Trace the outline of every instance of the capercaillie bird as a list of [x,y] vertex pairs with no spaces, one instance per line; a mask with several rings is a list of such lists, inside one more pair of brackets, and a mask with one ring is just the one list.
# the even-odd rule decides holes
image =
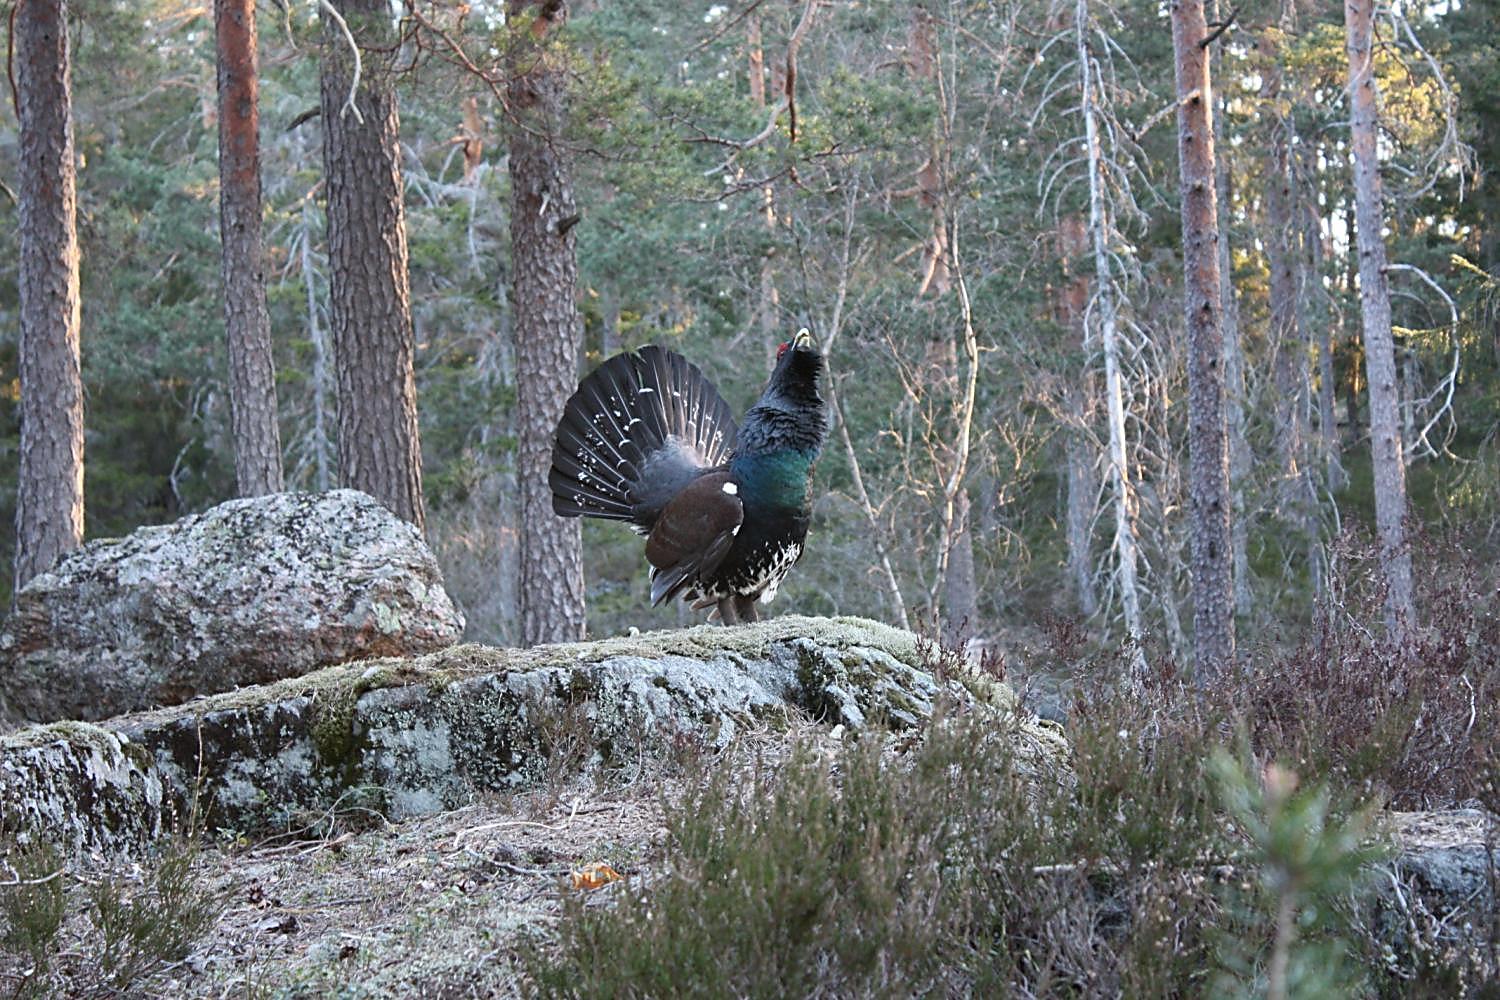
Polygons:
[[769,603],[802,553],[811,515],[811,470],[828,434],[828,413],[818,388],[825,363],[805,328],[779,349],[776,365],[761,396],[738,427],[726,402],[699,369],[677,353],[653,345],[610,358],[584,379],[566,405],[556,433],[550,480],[555,514],[624,520],[647,538],[645,553],[651,568],[651,600],[656,606],[681,594],[698,608],[715,606],[724,624],[758,620],[756,602]]

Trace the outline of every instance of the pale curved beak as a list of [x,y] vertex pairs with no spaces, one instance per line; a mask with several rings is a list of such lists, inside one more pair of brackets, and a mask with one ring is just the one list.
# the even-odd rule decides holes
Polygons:
[[804,327],[798,330],[792,341],[794,349],[814,350],[816,346],[812,335],[808,329]]

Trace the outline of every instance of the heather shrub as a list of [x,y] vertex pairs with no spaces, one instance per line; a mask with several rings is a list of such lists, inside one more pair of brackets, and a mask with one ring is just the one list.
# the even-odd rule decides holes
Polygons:
[[73,871],[65,867],[60,855],[49,846],[9,844],[0,855],[0,995],[105,997],[153,995],[151,978],[185,958],[194,944],[213,926],[223,909],[223,900],[195,867],[198,846],[192,839],[169,839],[147,865],[125,870]]
[[1500,737],[1500,607],[1493,567],[1481,565],[1459,545],[1428,540],[1422,546],[1436,555],[1417,565],[1417,600],[1422,625],[1404,646],[1394,643],[1379,626],[1383,596],[1371,547],[1346,536],[1333,550],[1335,572],[1310,626],[1292,644],[1251,646],[1246,676],[1225,686],[1219,697],[1241,708],[1259,752],[1295,761],[1299,769],[1382,798],[1393,809],[1443,808],[1479,802]]
[[[1203,773],[1218,729],[1201,716],[1195,728],[1153,733],[1148,705],[1099,697],[1088,701],[1073,734],[1078,783],[1048,786],[1023,770],[990,724],[964,718],[939,725],[922,745],[903,752],[870,737],[835,752],[804,745],[778,766],[762,761],[744,771],[705,758],[683,801],[668,805],[670,848],[665,869],[625,886],[612,906],[570,897],[555,947],[539,947],[530,957],[531,988],[540,996],[751,996],[1062,995],[1199,996],[1216,983],[1255,983],[1270,959],[1277,915],[1347,889],[1347,880],[1323,886],[1363,860],[1327,791],[1261,822],[1277,836],[1256,838],[1227,818],[1265,816],[1263,796],[1240,794],[1238,811],[1225,814],[1225,791]],[[1317,926],[1285,946],[1295,971],[1314,968],[1324,948],[1344,953],[1337,913],[1319,911]],[[1295,863],[1275,851],[1287,839],[1314,844],[1313,860],[1295,869],[1296,894],[1243,890]],[[1264,939],[1264,948],[1225,950],[1230,925],[1236,942]],[[1296,814],[1301,841],[1285,833],[1284,814]]]
[[[1075,662],[1088,658],[1070,687],[1067,727],[1074,781],[1048,784],[1020,767],[992,720],[949,718],[913,747],[869,735],[836,750],[803,745],[786,761],[740,768],[706,757],[683,800],[667,804],[670,845],[661,867],[623,887],[611,905],[571,898],[555,940],[530,956],[531,989],[539,996],[855,996],[952,995],[1083,996],[1393,996],[1452,987],[1480,993],[1494,962],[1474,960],[1459,971],[1395,959],[1379,936],[1370,875],[1386,850],[1373,819],[1377,809],[1496,804],[1500,628],[1490,571],[1450,546],[1442,568],[1427,566],[1419,579],[1424,628],[1400,647],[1379,630],[1381,600],[1368,549],[1346,539],[1336,552],[1338,573],[1303,635],[1244,641],[1242,670],[1200,689],[1166,655],[1149,655],[1153,670],[1142,688],[1125,685],[1125,660],[1077,641],[1077,629],[1057,629]],[[1473,955],[1493,954],[1497,935],[1481,932],[1464,939]],[[958,655],[937,653],[934,668],[957,670]]]

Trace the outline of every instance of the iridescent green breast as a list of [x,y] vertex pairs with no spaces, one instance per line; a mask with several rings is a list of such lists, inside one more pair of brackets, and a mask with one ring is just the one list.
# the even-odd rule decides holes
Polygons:
[[740,496],[747,509],[754,507],[801,510],[808,505],[810,490],[810,474],[816,453],[788,449],[767,454],[738,456],[730,461],[730,474],[740,485]]

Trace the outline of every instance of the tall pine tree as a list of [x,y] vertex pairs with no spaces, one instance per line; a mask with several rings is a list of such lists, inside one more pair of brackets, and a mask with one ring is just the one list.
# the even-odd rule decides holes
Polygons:
[[19,284],[21,331],[19,352],[21,429],[14,588],[18,589],[80,544],[83,530],[83,396],[80,368],[79,248],[76,229],[76,184],[66,0],[18,0],[13,13],[17,104],[20,129],[19,182],[20,245]]
[[261,223],[262,209],[259,140],[259,80],[254,0],[215,0],[215,21],[217,41],[220,210],[226,339],[229,362],[232,434],[238,492],[244,497],[281,491],[283,483],[271,335],[266,303]]
[[393,73],[397,50],[389,3],[384,0],[333,0],[359,50],[359,83],[351,94],[356,58],[338,24],[326,24],[321,79],[321,111],[327,191],[331,316],[338,389],[337,446],[340,484],[370,493],[398,515],[422,528],[425,520],[414,372],[414,343],[399,136],[400,128]]
[[568,15],[565,2],[511,0],[510,22],[531,16],[530,28],[516,32],[507,90],[510,107],[511,236],[517,396],[518,460],[520,503],[520,597],[523,641],[528,645],[582,638],[585,622],[581,529],[579,520],[553,514],[548,480],[554,431],[575,384],[583,328],[576,307],[577,266],[574,225],[578,220],[570,164],[562,140],[567,79],[553,40]]
[[1203,0],[1173,0],[1171,16],[1175,56],[1184,269],[1184,303],[1188,345],[1190,543],[1196,677],[1203,684],[1233,665],[1235,646],[1230,507],[1221,313],[1212,86],[1209,70]]

